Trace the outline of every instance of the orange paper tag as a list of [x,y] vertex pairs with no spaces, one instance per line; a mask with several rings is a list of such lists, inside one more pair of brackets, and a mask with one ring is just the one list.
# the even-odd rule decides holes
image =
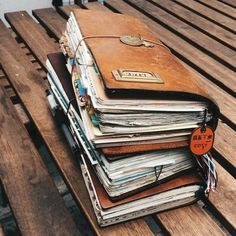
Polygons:
[[205,154],[210,151],[213,145],[214,141],[214,131],[209,127],[202,127],[195,129],[191,135],[190,145],[190,149],[193,154],[197,155],[201,155]]

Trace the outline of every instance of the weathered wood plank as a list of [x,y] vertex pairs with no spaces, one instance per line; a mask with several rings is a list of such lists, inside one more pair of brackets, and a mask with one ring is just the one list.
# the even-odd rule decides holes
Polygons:
[[[1,45],[0,50],[0,60],[8,77],[11,81],[32,120],[40,132],[47,147],[59,168],[69,188],[70,188],[75,199],[79,204],[92,225],[95,232],[99,235],[110,235],[114,234],[119,235],[153,235],[149,227],[143,219],[128,222],[103,229],[98,226],[87,191],[80,169],[72,157],[68,146],[61,132],[54,121],[49,110],[45,95],[45,90],[47,87],[41,77],[33,69],[28,62],[28,58],[19,50],[15,41],[10,36],[2,24],[0,26]],[[12,64],[7,62],[12,61]]]
[[[46,68],[46,56],[48,53],[52,53],[58,51],[59,51],[59,49],[58,45],[54,43],[52,39],[51,39],[46,35],[44,30],[31,18],[27,12],[23,11],[19,12],[5,13],[5,17],[12,28],[20,37],[25,39],[24,40],[25,44],[31,49],[33,53],[40,62],[43,67]],[[40,44],[40,46],[37,45]]]
[[235,156],[236,150],[236,141],[235,143],[236,137],[236,132],[229,127],[225,124],[221,122],[219,122],[218,127],[216,131],[215,139],[215,143],[214,145],[216,150],[232,165],[236,168],[236,160]]
[[217,212],[226,219],[226,221],[230,224],[231,228],[231,232],[234,236],[236,232],[236,216],[235,212],[236,206],[236,179],[233,177],[224,169],[217,163],[216,163],[218,175],[219,180],[218,183],[217,189],[215,193],[210,194],[209,199],[209,201]]
[[6,74],[2,74],[2,75],[0,79],[0,84],[2,87],[6,87],[5,88],[10,86],[10,84],[5,75]]
[[110,10],[104,7],[101,3],[97,2],[88,2],[90,3],[85,3],[84,5],[87,9],[100,11],[107,12],[105,11],[110,11]]
[[2,226],[0,224],[0,236],[4,236],[4,234]]
[[202,31],[206,34],[214,38],[219,40],[221,43],[225,43],[229,47],[236,47],[235,36],[233,33],[227,31],[221,27],[199,16],[193,12],[171,1],[157,0],[148,0],[150,1],[155,5],[161,7],[172,14],[178,16],[179,18],[188,22],[188,24],[195,26],[197,29]]
[[[19,228],[23,235],[79,235],[71,216],[64,204],[63,200],[60,196],[52,180],[49,176],[43,163],[32,142],[27,132],[19,120],[12,104],[10,100],[0,87],[0,115],[1,119],[0,126],[0,178],[8,198]],[[0,44],[0,54],[2,59],[2,46]],[[11,62],[16,65],[12,59],[9,63]]]
[[1,225],[0,227],[0,236],[4,236],[5,235],[3,229]]
[[57,9],[57,10],[63,17],[68,18],[69,15],[71,11],[72,11],[77,8],[78,9],[82,8],[76,5],[64,5],[66,6],[62,6]]
[[60,38],[61,37],[66,26],[66,20],[61,17],[54,9],[50,8],[43,8],[45,9],[41,9],[33,10],[32,12],[34,16],[40,23],[41,24],[54,35],[54,37]]
[[236,8],[236,4],[235,0],[218,0],[221,1],[223,3],[224,3],[234,8]]
[[[159,38],[168,46],[174,49],[174,54],[178,56],[183,60],[182,55],[186,58],[192,63],[196,63],[201,65],[208,62],[203,62],[199,63],[202,55],[199,51],[183,40],[167,30],[159,24],[156,23],[149,18],[138,11],[123,1],[107,0],[105,4],[121,12],[122,13],[134,16],[140,19],[149,26],[149,27],[157,36]],[[218,87],[213,83],[208,80],[199,73],[194,70],[194,77],[198,79],[198,80],[211,96],[216,100],[220,107],[222,113],[236,125],[236,104],[235,99],[223,90]],[[214,68],[211,69],[214,70]]]
[[233,19],[236,19],[236,9],[233,8],[219,1],[213,0],[206,0],[208,1],[200,0],[196,0],[199,2],[203,5],[204,5],[212,9],[214,9],[214,10],[226,15],[227,16]]
[[14,104],[14,107],[19,118],[22,124],[24,124],[24,125],[30,122],[29,118],[26,113],[24,109],[21,104],[17,103],[19,104]]
[[9,98],[13,97],[17,96],[16,95],[13,89],[11,88],[5,88],[5,91],[7,95]]
[[164,212],[159,214],[156,216],[161,223],[165,226],[165,229],[170,235],[175,236],[196,235],[194,236],[204,235],[208,235],[210,231],[212,236],[213,235],[227,235],[222,230],[216,223],[198,204],[194,204],[194,205],[186,207],[173,210],[168,212]]
[[[215,80],[225,86],[228,90],[232,90],[233,94],[236,95],[236,82],[235,73],[220,63],[216,60],[204,53],[200,50],[192,46],[191,43],[187,44],[186,40],[183,40],[188,47],[186,51],[185,50],[183,55],[188,54],[188,59],[197,66],[205,72],[209,74],[209,76],[214,77]],[[166,20],[166,14],[159,14],[158,8],[148,2],[145,2],[137,0],[129,0],[130,3],[141,11],[150,16],[157,22],[161,24],[165,23],[164,28],[170,30],[168,26],[167,22],[163,22]],[[178,45],[175,41],[175,47],[182,49],[184,44]],[[182,40],[182,36],[178,36],[177,30],[173,33],[177,36],[176,37]],[[159,37],[165,41],[163,36],[160,32]],[[112,1],[106,1],[109,3]],[[113,4],[115,3],[113,0]],[[155,24],[158,26],[160,25]]]
[[195,12],[201,16],[207,18],[205,19],[211,20],[215,23],[219,24],[222,27],[234,33],[235,31],[236,33],[236,25],[234,20],[220,13],[215,11],[212,9],[201,4],[196,1],[192,0],[175,0],[175,2],[177,2],[188,9]]

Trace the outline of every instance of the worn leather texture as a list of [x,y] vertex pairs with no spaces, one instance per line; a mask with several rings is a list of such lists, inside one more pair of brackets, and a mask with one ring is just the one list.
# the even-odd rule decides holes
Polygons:
[[[186,99],[205,100],[209,102],[209,109],[214,111],[214,116],[218,116],[219,112],[219,108],[212,98],[200,87],[197,81],[193,78],[191,74],[170,51],[163,47],[161,42],[144,23],[133,17],[121,14],[91,10],[86,10],[76,9],[73,12],[82,33],[83,37],[96,36],[122,36],[126,35],[137,36],[141,36],[145,39],[154,41],[162,45],[156,45],[152,48],[143,46],[132,46],[122,43],[119,38],[94,38],[84,39],[95,61],[102,76],[103,82],[106,92],[112,96],[147,96],[156,97],[167,99]],[[119,69],[127,69],[157,73],[164,83],[135,82],[121,81],[116,80],[111,71]],[[217,124],[217,120],[213,120],[212,125],[215,128]],[[112,25],[113,27],[108,27]]]
[[[86,43],[91,51],[94,58],[102,75],[104,82],[106,88],[114,90],[125,89],[149,90],[160,91],[170,91],[191,93],[205,96],[206,94],[197,84],[197,83],[192,77],[188,70],[184,68],[175,56],[164,47],[156,44],[153,48],[142,46],[135,47],[124,44],[117,38],[91,38],[89,39],[85,39]],[[126,35],[141,36],[145,39],[151,40],[159,43],[163,45],[146,26],[139,20],[133,17],[125,15],[88,10],[79,10],[73,10],[78,23],[78,24],[84,37],[90,36],[107,35],[122,36]],[[146,71],[158,73],[165,84],[138,82],[132,82],[116,81],[111,72],[119,68],[127,69],[131,69],[139,71]],[[115,27],[107,27],[112,25]]]

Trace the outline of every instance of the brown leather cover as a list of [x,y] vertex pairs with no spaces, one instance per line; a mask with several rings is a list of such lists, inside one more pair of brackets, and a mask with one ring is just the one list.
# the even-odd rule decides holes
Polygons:
[[[153,48],[145,47],[146,46],[135,47],[124,44],[117,38],[91,38],[85,40],[92,53],[104,80],[104,84],[107,89],[115,90],[126,89],[163,91],[167,91],[197,94],[203,96],[207,96],[205,92],[199,87],[197,83],[192,77],[190,73],[178,60],[172,53],[165,48],[159,45],[155,45]],[[148,29],[148,27],[139,20],[131,16],[114,13],[89,10],[81,10],[74,10],[74,14],[80,27],[83,37],[101,35],[109,35],[120,36],[129,35],[136,36],[140,35],[145,39],[155,41],[162,44],[158,38]],[[121,69],[132,69],[140,71],[148,71],[158,73],[164,82],[164,84],[139,82],[127,82],[115,80],[111,72],[116,69]]]
[[[142,97],[149,95],[153,98],[155,96],[166,99],[172,98],[177,99],[185,99],[206,100],[209,104],[209,109],[213,111],[215,118],[219,113],[219,109],[213,99],[203,90],[199,86],[196,80],[192,77],[190,72],[186,69],[172,53],[164,47],[156,44],[153,48],[142,46],[136,47],[127,45],[121,42],[119,38],[90,38],[85,40],[95,60],[99,70],[102,76],[104,85],[106,92],[112,96],[136,96],[140,94]],[[126,15],[108,12],[103,12],[91,10],[85,10],[77,9],[73,11],[78,24],[84,37],[93,36],[121,36],[128,35],[137,36],[141,35],[145,39],[154,41],[162,44],[158,38],[150,31],[146,25],[136,18]],[[130,69],[140,71],[144,71],[157,73],[164,82],[163,84],[156,83],[119,81],[114,78],[112,71],[119,69]],[[211,126],[216,129],[217,119],[213,119]],[[147,89],[149,92],[145,92]]]
[[60,81],[63,88],[68,97],[75,109],[76,109],[78,113],[79,111],[76,101],[71,79],[71,76],[66,67],[66,62],[65,57],[62,52],[58,52],[56,53],[52,53],[47,55],[47,57],[51,64]]
[[142,152],[158,150],[163,149],[169,149],[176,148],[185,147],[189,145],[189,142],[187,141],[178,141],[176,142],[162,143],[152,144],[148,144],[132,145],[126,146],[112,147],[108,147],[102,148],[102,151],[105,156],[109,159],[110,159],[111,161],[113,156],[125,154]]
[[202,180],[200,176],[196,173],[192,173],[183,175],[182,176],[156,186],[147,189],[141,192],[128,197],[114,202],[110,199],[105,190],[99,181],[96,175],[88,163],[87,162],[88,169],[94,185],[98,198],[103,209],[107,209],[113,207],[136,200],[151,196],[160,193],[185,186],[190,185],[198,184],[202,184]]

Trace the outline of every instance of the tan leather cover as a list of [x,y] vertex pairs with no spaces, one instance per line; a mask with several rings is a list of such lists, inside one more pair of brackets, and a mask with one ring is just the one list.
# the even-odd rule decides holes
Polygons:
[[114,202],[110,199],[105,190],[99,181],[96,175],[92,169],[89,164],[87,164],[88,166],[89,172],[93,182],[98,198],[103,209],[106,209],[136,200],[150,196],[163,192],[189,185],[200,184],[202,183],[202,180],[200,176],[196,173],[190,173],[161,184],[147,189],[141,192],[120,200],[118,200]]
[[[84,39],[92,54],[95,60],[102,77],[106,92],[112,96],[139,96],[139,92],[142,96],[151,95],[149,96],[167,99],[171,98],[178,99],[194,98],[196,100],[201,99],[209,101],[209,109],[213,111],[215,118],[219,113],[219,109],[213,99],[210,98],[205,91],[200,88],[196,80],[192,77],[190,72],[186,69],[172,53],[164,47],[156,45],[152,48],[142,46],[136,47],[127,45],[121,42],[119,38],[91,38]],[[150,31],[146,25],[136,18],[126,15],[108,12],[103,12],[92,10],[86,10],[76,9],[73,12],[84,37],[93,36],[125,36],[123,35],[141,36],[145,39],[153,41],[162,44],[158,38]],[[111,72],[118,69],[127,69],[157,73],[164,83],[135,82],[117,81]],[[212,127],[216,129],[217,119],[213,119]],[[149,92],[145,92],[147,89]]]
[[[112,90],[129,89],[163,91],[183,92],[197,94],[204,96],[206,96],[206,94],[197,84],[187,69],[183,67],[176,57],[172,55],[172,53],[165,48],[159,45],[155,45],[153,48],[145,47],[146,46],[135,47],[124,44],[117,38],[93,38],[89,39],[85,39],[86,43],[90,49],[101,73],[104,81],[105,87]],[[136,36],[140,35],[145,39],[155,41],[162,44],[156,36],[139,20],[133,17],[121,14],[88,10],[74,10],[74,14],[77,20],[79,26],[84,37],[100,35],[109,35],[120,36],[129,35]],[[164,82],[164,84],[153,83],[117,81],[114,77],[111,72],[117,69],[131,69],[139,71],[145,71],[158,73]]]
[[189,142],[187,141],[176,141],[178,142],[161,143],[153,144],[149,144],[131,145],[127,146],[111,147],[102,148],[102,151],[105,156],[109,159],[112,160],[112,156],[115,156],[125,154],[142,152],[158,150],[163,149],[169,149],[176,148],[185,147],[189,145]]

